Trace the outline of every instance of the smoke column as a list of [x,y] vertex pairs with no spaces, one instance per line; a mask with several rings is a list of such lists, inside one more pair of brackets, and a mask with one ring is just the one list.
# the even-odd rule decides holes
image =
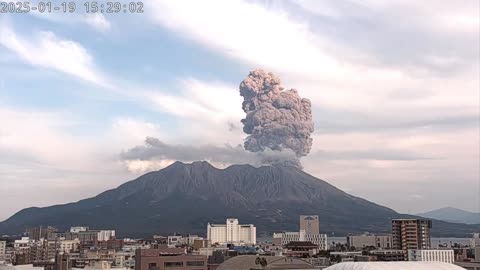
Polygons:
[[299,158],[307,155],[310,151],[312,144],[311,134],[314,130],[314,125],[312,120],[311,105],[310,100],[300,97],[295,89],[284,90],[278,77],[271,73],[258,69],[250,72],[246,79],[243,80],[239,86],[240,94],[244,99],[242,107],[246,114],[245,118],[240,121],[244,124],[243,131],[248,134],[244,143],[245,149],[252,152],[263,152],[267,150],[280,151],[293,151],[293,160],[279,160],[279,163],[301,167]]

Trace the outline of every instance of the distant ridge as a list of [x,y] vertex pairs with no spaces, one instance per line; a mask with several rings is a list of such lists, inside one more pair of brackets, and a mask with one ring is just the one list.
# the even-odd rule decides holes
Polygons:
[[475,213],[451,207],[442,208],[423,213],[416,214],[419,216],[436,219],[451,222],[470,224],[480,224],[480,213]]
[[[52,225],[62,230],[74,225],[85,225],[94,228],[107,228],[116,229],[119,236],[148,237],[155,233],[165,234],[174,232],[205,233],[207,223],[223,223],[227,217],[238,217],[241,223],[254,223],[259,234],[271,235],[272,231],[287,230],[298,230],[298,219],[301,214],[320,215],[320,229],[323,233],[334,234],[338,236],[354,233],[372,232],[377,233],[387,233],[391,231],[391,218],[412,217],[400,214],[391,209],[348,194],[320,179],[314,177],[294,167],[265,166],[258,168],[248,165],[234,165],[224,169],[218,169],[206,162],[195,162],[191,164],[176,162],[162,170],[151,172],[91,198],[72,203],[40,208],[34,207],[21,210],[8,219],[0,223],[0,235],[7,234],[20,233],[27,227],[39,225]],[[435,236],[451,236],[464,237],[480,230],[480,225],[468,225],[435,221],[433,231]]]

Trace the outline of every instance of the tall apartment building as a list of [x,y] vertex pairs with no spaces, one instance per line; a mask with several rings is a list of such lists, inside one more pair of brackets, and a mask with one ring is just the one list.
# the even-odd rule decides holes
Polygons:
[[318,215],[301,215],[300,218],[300,230],[304,230],[306,234],[319,234],[320,232],[319,223],[319,219]]
[[197,255],[187,255],[184,248],[161,248],[157,249],[137,249],[135,253],[135,270],[163,270],[167,269],[184,270],[207,270],[207,256]]
[[409,249],[431,249],[431,238],[430,233],[432,226],[432,221],[425,219],[392,219],[392,248],[404,250],[405,252]]
[[208,223],[207,228],[207,239],[211,241],[211,243],[228,244],[256,244],[256,228],[253,224],[243,225],[239,224],[238,219],[230,218],[226,220],[226,224],[212,224]]

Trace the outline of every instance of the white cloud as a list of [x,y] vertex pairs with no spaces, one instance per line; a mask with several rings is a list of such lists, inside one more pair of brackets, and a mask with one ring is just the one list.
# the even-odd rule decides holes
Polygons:
[[109,30],[111,27],[111,23],[107,20],[103,14],[97,13],[93,13],[95,14],[86,14],[85,20],[87,24],[88,24],[92,27],[98,31],[103,32]]
[[224,121],[232,118],[239,119],[243,116],[243,112],[241,108],[242,99],[238,92],[237,87],[235,86],[213,81],[203,81],[191,78],[182,80],[176,87],[180,89],[180,93],[176,95],[169,95],[158,92],[150,92],[149,94],[153,102],[158,105],[160,109],[172,114],[180,117],[205,121]]
[[[132,169],[139,165],[131,164],[128,171],[123,161],[119,160],[119,153],[144,141],[146,136],[154,135],[167,140],[171,138],[156,124],[132,118],[118,118],[106,123],[106,128],[97,134],[89,133],[78,136],[74,130],[85,124],[74,115],[66,111],[54,111],[28,110],[10,107],[0,101],[0,176],[0,198],[6,198],[11,197],[11,204],[0,204],[0,220],[25,207],[49,205],[68,202],[89,197],[116,186],[139,175],[139,170]],[[15,200],[19,197],[24,198],[28,196],[29,200]]]
[[264,9],[261,5],[237,0],[227,2],[218,0],[197,2],[198,1],[152,1],[148,3],[152,10],[152,20],[172,30],[177,31],[187,38],[192,39],[220,51],[225,54],[253,65],[270,69],[287,71],[293,74],[300,74],[304,76],[313,75],[324,77],[337,77],[343,74],[342,64],[321,50],[321,44],[309,29],[308,24],[301,22],[294,22],[290,20],[287,13],[277,10],[275,12]]
[[68,74],[91,83],[106,87],[108,86],[108,82],[102,76],[95,65],[92,57],[85,48],[75,41],[61,39],[51,32],[39,32],[30,37],[17,35],[11,27],[7,25],[3,25],[0,29],[0,44],[11,51],[17,54],[20,59],[29,64],[38,67],[50,69]]
[[[112,25],[110,21],[101,13],[85,13],[84,10],[83,3],[77,3],[75,8],[76,12],[70,13],[70,2],[67,2],[66,13],[63,12],[63,6],[62,8],[62,12],[58,11],[52,12],[41,12],[37,9],[38,10],[31,10],[28,14],[33,16],[37,18],[46,20],[50,22],[60,24],[65,26],[77,24],[83,24],[87,25],[93,29],[98,32],[104,32],[111,29]],[[41,1],[34,0],[29,2],[31,6],[37,6]],[[78,12],[81,8],[83,12]],[[55,3],[51,6],[55,7]]]
[[[317,25],[305,19],[299,20],[280,6],[274,7],[246,1],[208,1],[194,2],[182,1],[154,1],[150,3],[152,10],[151,17],[154,22],[189,39],[193,40],[218,52],[248,64],[253,68],[260,67],[279,73],[286,87],[295,87],[301,91],[301,95],[310,98],[315,106],[369,113],[377,115],[379,111],[389,110],[396,115],[405,111],[405,106],[412,107],[415,113],[422,110],[431,113],[445,112],[446,107],[466,107],[478,106],[478,99],[471,99],[471,95],[478,95],[478,65],[469,66],[465,72],[448,74],[431,74],[430,65],[438,69],[453,67],[462,61],[456,55],[428,54],[421,57],[428,65],[413,64],[405,66],[379,65],[379,61],[383,61],[385,51],[372,52],[356,46],[356,41],[347,42],[333,39],[331,34],[323,35],[321,31],[312,29]],[[337,14],[355,16],[353,10],[346,11],[338,8],[344,6],[335,1],[299,1],[306,9],[336,18]],[[386,10],[399,6],[397,13],[407,17],[412,8],[408,5],[400,5],[401,1],[388,4],[377,1],[369,1],[361,4],[367,8]],[[419,31],[415,35],[428,36],[424,31],[430,31],[434,22],[438,21],[433,11],[421,7],[412,12],[416,19],[424,19],[429,28]],[[423,100],[400,100],[391,96],[391,92],[415,91],[417,95],[424,95],[423,105],[417,104]],[[445,13],[462,14],[469,9],[442,8]],[[408,41],[408,47],[423,46],[422,39]],[[459,41],[455,45],[456,52],[465,51],[463,47],[458,47]],[[394,48],[385,48],[388,54],[396,54]],[[465,18],[472,18],[476,11],[469,11]],[[444,53],[451,53],[453,48],[448,48]],[[468,51],[474,54],[475,48],[471,47]],[[372,14],[358,14],[357,17],[366,16]],[[433,111],[429,107],[442,107]],[[356,55],[346,58],[345,54]],[[412,59],[420,56],[412,54]],[[410,32],[414,32],[416,28],[412,27]],[[393,15],[391,20],[398,21]],[[401,31],[393,27],[392,31]]]

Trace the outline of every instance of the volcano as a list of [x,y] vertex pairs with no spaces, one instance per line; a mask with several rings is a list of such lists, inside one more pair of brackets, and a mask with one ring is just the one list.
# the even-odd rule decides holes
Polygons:
[[[77,225],[84,225],[96,229],[116,229],[119,236],[140,237],[147,237],[153,234],[184,233],[194,233],[205,234],[207,223],[224,223],[227,217],[237,217],[241,223],[255,224],[260,235],[271,235],[272,231],[298,230],[299,215],[319,215],[321,232],[338,236],[353,233],[369,232],[374,233],[388,233],[391,229],[391,218],[413,217],[400,214],[393,210],[347,193],[320,179],[314,177],[295,167],[283,166],[265,166],[257,168],[249,165],[234,165],[224,169],[217,169],[206,161],[187,164],[176,162],[162,170],[151,172],[91,198],[72,203],[41,208],[35,207],[23,209],[4,221],[0,223],[0,235],[20,233],[28,227],[43,225],[51,225],[61,230]],[[461,237],[480,230],[480,225],[468,225],[434,220],[432,233],[436,236],[456,236]]]

